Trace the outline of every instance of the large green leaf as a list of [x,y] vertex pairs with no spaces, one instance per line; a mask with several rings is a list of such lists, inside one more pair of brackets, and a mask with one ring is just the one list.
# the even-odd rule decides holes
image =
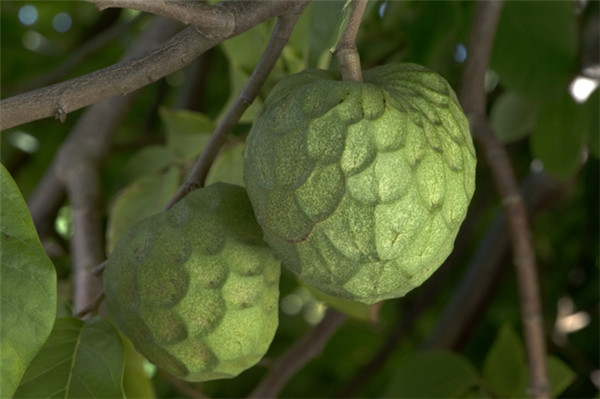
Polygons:
[[454,353],[440,350],[431,350],[416,354],[400,366],[392,377],[384,396],[400,398],[456,398],[466,393],[479,382],[479,375],[467,359]]
[[[546,170],[551,174],[560,178],[569,177],[579,169],[582,163],[582,152],[590,133],[591,124],[594,118],[597,118],[597,109],[593,109],[589,104],[576,104],[571,97],[565,94],[561,101],[546,105],[541,111],[538,122],[530,138],[531,151],[533,156],[541,160]],[[598,132],[591,132],[591,134],[598,134]]]
[[534,100],[542,102],[550,98],[556,98],[567,86],[576,62],[577,43],[576,38],[575,16],[573,12],[573,3],[569,1],[509,1],[504,5],[497,32],[490,66],[499,74],[502,84]]
[[123,364],[123,347],[118,332],[107,322],[99,318],[84,322],[74,318],[61,318],[56,320],[53,331],[42,349],[35,358],[27,370],[15,394],[15,398],[124,398],[122,386]]
[[508,398],[521,397],[525,397],[528,380],[528,371],[522,342],[510,325],[504,325],[501,329],[495,341],[486,356],[483,367],[483,376],[487,383],[487,386],[492,389],[496,397],[504,397]]
[[135,181],[123,189],[115,201],[109,216],[107,235],[107,244],[108,252],[110,253],[123,233],[133,224],[147,217],[160,212],[164,206],[174,195],[178,188],[180,171],[178,167],[172,166],[164,172],[146,175]]
[[0,315],[1,368],[0,378],[0,397],[9,397],[13,394],[30,362],[43,345],[51,331],[56,312],[57,293],[56,273],[53,265],[42,248],[29,212],[18,188],[4,165],[0,165]]

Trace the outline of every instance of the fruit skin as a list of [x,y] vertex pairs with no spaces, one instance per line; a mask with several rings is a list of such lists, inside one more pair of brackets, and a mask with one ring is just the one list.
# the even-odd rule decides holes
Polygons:
[[272,90],[246,141],[244,179],[257,219],[265,234],[265,239],[285,266],[307,283],[329,294],[370,304],[389,298],[400,297],[421,284],[437,269],[450,253],[474,191],[476,157],[467,121],[449,84],[441,76],[419,65],[395,63],[363,71],[364,83],[341,81],[338,74],[321,70],[308,70],[283,79]]
[[167,212],[152,216],[131,227],[118,243],[108,261],[103,276],[106,299],[117,326],[131,339],[137,350],[158,366],[187,381],[201,381],[233,377],[257,363],[268,349],[278,324],[278,308],[280,265],[262,239],[262,232],[255,220],[246,192],[242,187],[220,183],[191,192]]

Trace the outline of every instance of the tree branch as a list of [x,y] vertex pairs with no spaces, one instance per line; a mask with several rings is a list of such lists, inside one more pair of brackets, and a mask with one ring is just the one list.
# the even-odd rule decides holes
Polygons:
[[[95,104],[84,112],[73,128],[65,142],[61,145],[51,165],[29,200],[30,209],[38,230],[40,221],[53,222],[53,216],[64,198],[66,188],[73,210],[73,227],[74,231],[72,243],[73,256],[74,312],[79,313],[95,300],[101,288],[101,279],[93,274],[93,270],[104,258],[104,251],[100,205],[100,194],[99,169],[108,153],[113,133],[126,114],[131,103],[135,98],[135,93],[125,96],[114,97]],[[125,57],[131,57],[155,47],[157,43],[174,34],[181,27],[178,22],[161,18],[155,18],[144,33],[134,42]]]
[[501,146],[487,120],[485,112],[486,99],[484,89],[484,79],[489,61],[498,22],[503,2],[500,0],[478,2],[475,13],[461,93],[461,103],[469,120],[473,134],[483,148],[491,170],[497,190],[500,196],[507,221],[519,288],[522,318],[530,372],[530,394],[535,398],[549,398],[550,394],[546,365],[546,348],[536,263],[525,208],[516,181],[513,169],[505,149]]
[[233,33],[236,23],[234,14],[225,6],[221,3],[214,6],[209,5],[201,1],[175,0],[87,0],[97,6],[99,10],[115,7],[124,8],[128,8],[163,16],[169,18],[180,21],[186,24],[196,25],[200,32],[208,38],[213,39],[224,39]]
[[209,38],[193,27],[188,27],[161,46],[133,59],[120,62],[111,66],[71,80],[19,95],[0,101],[0,131],[28,122],[52,116],[64,122],[68,113],[107,98],[118,95],[124,95],[155,81],[180,69],[187,65],[196,57],[225,39],[238,35],[266,20],[284,14],[298,3],[289,1],[269,1],[247,2],[226,1],[220,6],[235,17],[235,25],[233,31],[226,37]]
[[336,47],[335,54],[338,60],[343,80],[348,81],[362,82],[363,80],[359,54],[355,42],[358,31],[368,0],[352,0],[349,18],[345,28]]
[[276,63],[291,34],[300,14],[309,3],[305,1],[299,3],[294,13],[286,14],[280,18],[272,33],[270,40],[262,56],[242,90],[216,128],[189,175],[178,191],[165,207],[165,210],[170,208],[188,193],[204,185],[211,166],[218,154],[228,135],[234,128],[245,111],[253,102]]
[[254,398],[259,399],[276,397],[291,378],[311,360],[318,356],[322,351],[329,340],[338,329],[347,320],[345,315],[332,309],[328,309],[324,318],[316,327],[311,330],[292,346],[280,357],[274,361],[269,371],[259,384],[249,396],[248,398]]

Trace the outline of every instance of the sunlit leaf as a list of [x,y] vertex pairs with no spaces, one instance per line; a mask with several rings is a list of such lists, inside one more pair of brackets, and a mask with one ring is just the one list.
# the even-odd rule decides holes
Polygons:
[[123,364],[123,348],[118,332],[108,323],[98,317],[86,322],[72,318],[57,319],[51,334],[43,348],[34,359],[27,370],[15,395],[16,398],[123,398],[122,384]]
[[487,383],[487,385],[494,393],[496,397],[525,397],[528,380],[528,373],[523,345],[519,337],[510,325],[504,325],[486,356],[483,367],[483,376]]
[[399,398],[454,398],[459,397],[467,392],[479,382],[479,375],[467,359],[454,353],[440,350],[431,350],[418,353],[401,364],[391,379],[384,396]]
[[54,267],[41,245],[27,207],[17,186],[4,166],[0,165],[0,313],[0,351],[1,355],[0,380],[0,397],[11,397],[29,364],[48,338],[55,318],[57,302],[57,281]]
[[124,188],[115,201],[110,212],[109,217],[107,233],[107,244],[108,252],[110,253],[123,233],[133,224],[147,217],[160,212],[177,191],[180,181],[180,169],[174,166],[161,173],[157,173],[144,176]]

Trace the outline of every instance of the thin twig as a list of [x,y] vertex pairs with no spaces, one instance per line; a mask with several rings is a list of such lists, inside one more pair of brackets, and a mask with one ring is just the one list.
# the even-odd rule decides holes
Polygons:
[[348,81],[363,82],[362,73],[359,54],[355,42],[358,31],[368,0],[352,0],[349,19],[345,28],[336,47],[335,54],[338,60],[343,80]]
[[242,90],[216,128],[187,178],[173,198],[166,204],[165,210],[170,208],[191,191],[204,186],[206,178],[212,165],[227,137],[236,125],[247,108],[251,105],[274,66],[287,42],[300,14],[308,3],[306,1],[299,3],[299,8],[294,12],[280,17],[272,33],[271,38],[260,60]]
[[254,390],[248,397],[257,399],[272,398],[276,397],[291,378],[311,360],[318,356],[322,351],[329,340],[338,329],[347,319],[345,315],[334,310],[328,309],[324,318],[316,327],[311,330],[292,346],[280,357],[274,361],[269,371]]
[[550,394],[546,364],[546,347],[536,262],[523,199],[519,192],[515,175],[507,152],[498,141],[486,118],[485,109],[486,100],[484,89],[484,79],[493,45],[497,25],[503,4],[501,0],[483,1],[477,3],[468,51],[469,55],[465,69],[461,98],[462,105],[469,119],[473,134],[483,148],[488,163],[507,218],[507,224],[513,253],[513,257],[519,287],[520,303],[530,374],[530,394],[536,399],[549,398]]

